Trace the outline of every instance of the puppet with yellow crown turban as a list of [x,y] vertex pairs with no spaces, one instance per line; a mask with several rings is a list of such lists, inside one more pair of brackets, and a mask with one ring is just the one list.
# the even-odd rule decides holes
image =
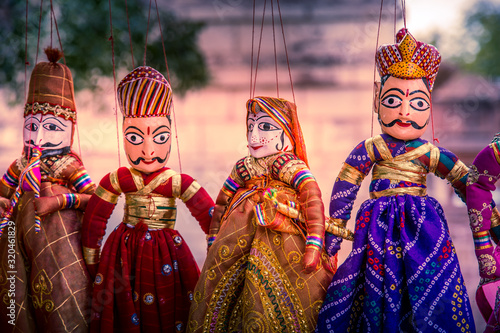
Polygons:
[[473,233],[476,254],[479,266],[479,271],[481,279],[476,294],[476,302],[483,316],[487,322],[487,328],[484,332],[500,332],[500,295],[499,291],[500,281],[500,248],[492,243],[492,235],[496,240],[500,239],[500,221],[498,208],[491,205],[495,184],[500,178],[500,133],[497,133],[491,144],[484,148],[476,157],[470,171],[467,183],[467,195],[466,199],[471,228]]
[[257,97],[247,102],[247,136],[250,155],[238,161],[223,186],[217,198],[209,239],[210,248],[198,283],[195,290],[188,327],[189,332],[309,332],[314,330],[319,309],[329,283],[336,268],[336,257],[330,259],[323,248],[325,222],[324,209],[319,188],[307,165],[306,153],[295,105],[283,99],[268,97]]
[[[150,67],[142,66],[132,71],[118,85],[117,94],[123,117],[124,150],[131,167],[122,167],[104,176],[89,202],[84,218],[82,239],[87,266],[93,277],[95,277],[91,320],[91,332],[184,332],[192,294],[199,275],[199,269],[189,248],[182,236],[174,229],[176,220],[176,198],[181,199],[207,234],[214,204],[205,190],[190,175],[180,174],[165,166],[170,155],[171,143],[171,128],[170,113],[172,101],[172,91],[170,85],[161,73]],[[125,196],[125,205],[123,221],[109,236],[100,255],[99,251],[109,218],[122,192]]]
[[452,153],[420,138],[430,121],[431,94],[441,58],[435,47],[416,40],[405,28],[396,34],[396,45],[381,45],[376,54],[376,63],[381,79],[376,89],[375,107],[383,134],[367,139],[356,146],[344,163],[334,185],[330,205],[330,222],[344,226],[350,217],[353,204],[362,181],[373,168],[370,186],[370,199],[362,203],[357,214],[352,252],[338,270],[331,283],[318,319],[316,332],[473,332],[475,328],[468,296],[442,207],[435,199],[426,194],[426,175],[430,173],[447,180],[460,196],[464,197],[468,168]]
[[76,119],[76,110],[72,76],[68,66],[57,62],[63,54],[59,50],[48,48],[46,52],[49,62],[41,62],[34,67],[29,84],[29,90],[24,112],[24,127],[23,134],[24,148],[22,156],[12,163],[0,181],[0,209],[3,213],[0,226],[1,237],[0,242],[0,294],[2,302],[0,313],[0,332],[87,332],[90,313],[91,281],[84,264],[81,246],[81,224],[84,208],[95,188],[80,159],[71,149]]

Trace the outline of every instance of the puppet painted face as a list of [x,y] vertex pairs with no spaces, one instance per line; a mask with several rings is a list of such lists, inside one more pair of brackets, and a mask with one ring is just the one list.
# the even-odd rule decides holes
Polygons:
[[412,140],[421,137],[425,131],[429,122],[431,106],[430,93],[427,87],[422,79],[416,79],[408,80],[396,78],[391,76],[387,79],[380,92],[378,107],[378,116],[380,125],[383,132],[401,140]]
[[170,120],[165,117],[146,117],[144,118],[125,118],[123,123],[124,147],[128,162],[133,168],[146,173],[151,173],[160,169],[165,165],[168,160],[170,153],[171,145],[170,134],[171,136]]
[[31,147],[38,146],[42,151],[51,150],[57,150],[72,146],[71,145],[72,133],[72,121],[49,114],[44,115],[40,114],[31,114],[26,116],[24,120],[23,139],[25,147]]
[[251,155],[256,158],[265,157],[276,153],[280,151],[285,151],[293,149],[293,146],[290,140],[278,123],[266,113],[262,111],[260,111],[255,114],[249,113],[247,120],[247,137],[249,150]]

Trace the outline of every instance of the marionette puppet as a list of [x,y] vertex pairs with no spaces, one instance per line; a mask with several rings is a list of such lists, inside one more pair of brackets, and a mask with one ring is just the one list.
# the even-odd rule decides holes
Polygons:
[[248,331],[271,332],[309,332],[314,330],[318,312],[327,288],[336,267],[336,262],[331,262],[323,248],[325,221],[324,210],[319,187],[308,167],[304,143],[294,104],[283,99],[270,97],[257,97],[247,101],[247,136],[250,155],[241,159],[237,162],[218,195],[210,229],[209,243],[210,247],[200,278],[195,290],[188,327],[188,332],[223,332]]
[[482,150],[475,159],[471,168],[467,182],[467,194],[466,199],[471,229],[473,233],[476,254],[479,266],[479,271],[481,279],[476,294],[476,302],[483,316],[487,322],[486,332],[500,332],[500,294],[498,290],[500,283],[500,249],[492,243],[492,237],[500,240],[500,221],[498,209],[492,205],[492,194],[495,190],[495,184],[500,178],[500,133],[498,133],[491,144]]
[[[172,101],[172,90],[169,83],[160,72],[150,67],[143,66],[135,69],[120,82],[117,89],[118,101],[124,117],[123,124],[124,148],[130,167],[122,167],[104,177],[89,202],[84,218],[82,239],[87,266],[92,276],[95,277],[91,321],[91,332],[184,332],[193,291],[199,275],[199,269],[187,244],[175,228],[177,197],[184,202],[205,233],[208,231],[214,203],[205,190],[190,175],[180,174],[164,166],[170,157],[171,141],[171,126],[170,113]],[[104,245],[101,256],[99,253],[107,222],[119,198],[122,193],[126,195],[123,222],[112,232]]]
[[[78,155],[71,150],[77,113],[71,72],[67,66],[57,62],[63,55],[58,49],[47,48],[45,51],[49,61],[39,63],[35,66],[31,75],[27,100],[25,105],[23,137],[24,147],[22,156],[12,163],[0,181],[0,210],[3,214],[0,227],[3,235],[0,240],[0,284],[3,303],[0,307],[0,332],[58,332],[64,329],[73,332],[87,332],[90,313],[91,281],[83,260],[81,245],[81,223],[84,209],[95,187]],[[10,307],[13,302],[16,308]]]
[[362,203],[357,214],[352,252],[338,269],[330,285],[323,305],[320,311],[316,332],[429,332],[474,332],[475,328],[468,296],[442,207],[435,199],[427,195],[426,176],[429,172],[447,180],[460,196],[464,197],[468,169],[454,154],[420,138],[426,129],[431,117],[431,93],[441,60],[440,55],[435,47],[416,40],[405,28],[396,34],[396,44],[380,46],[376,54],[376,64],[382,81],[376,85],[375,108],[383,134],[367,139],[356,146],[345,161],[334,185],[330,205],[330,219],[337,225],[344,226],[349,219],[354,201],[363,179],[373,167],[369,199]]

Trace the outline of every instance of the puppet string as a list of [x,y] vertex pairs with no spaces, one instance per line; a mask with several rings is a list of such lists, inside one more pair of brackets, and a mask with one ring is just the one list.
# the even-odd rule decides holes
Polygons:
[[293,99],[294,104],[296,104],[295,96],[294,91],[293,82],[291,74],[290,62],[289,60],[287,48],[285,35],[284,30],[283,21],[280,8],[279,0],[277,0],[277,3],[280,20],[281,27],[283,38],[284,47],[286,59],[287,63],[288,71]]
[[[108,1],[109,7],[110,32],[110,37],[109,39],[111,43],[112,60],[113,74],[113,83],[114,91],[116,91],[116,67],[115,60],[114,43],[113,30],[112,17],[112,13],[111,0]],[[121,165],[120,149],[119,136],[118,120],[117,107],[117,96],[114,92],[114,102],[115,106],[114,108],[115,120],[117,140],[117,149],[118,163],[120,167]]]
[[[157,1],[155,0],[156,10],[157,14],[157,18],[162,44],[162,46],[164,58],[167,74],[168,81],[171,82],[170,77],[169,68],[167,59],[165,46],[160,17]],[[175,133],[175,137],[176,141],[177,151],[179,167],[179,170],[182,174],[182,167],[180,151],[180,147],[178,135],[177,125],[176,123],[175,104],[172,98],[172,103],[171,105],[172,111],[171,111],[173,118]]]

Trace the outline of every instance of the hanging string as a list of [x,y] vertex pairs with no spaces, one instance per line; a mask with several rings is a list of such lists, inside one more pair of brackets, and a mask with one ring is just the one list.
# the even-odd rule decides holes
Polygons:
[[[376,78],[376,64],[374,61],[373,80],[374,83],[373,88],[373,102],[371,116],[371,137],[373,137],[374,133],[374,121],[375,107],[376,85],[375,86]],[[381,24],[383,5],[384,0],[381,0],[380,10],[379,13],[379,17],[377,33],[376,43],[374,59],[376,59],[376,55],[379,45],[379,40],[380,34]]]
[[26,100],[27,96],[27,67],[29,66],[28,57],[28,16],[29,0],[26,0],[26,14],[25,21],[26,19],[25,26],[25,67],[24,94],[24,100]]
[[273,39],[275,67],[276,84],[277,94],[278,99],[279,97],[279,88],[278,69],[277,57],[276,42],[275,30],[274,17],[274,11],[273,0],[271,0],[271,18],[273,35]]
[[[109,40],[111,43],[112,61],[113,73],[113,77],[114,91],[115,93],[117,88],[116,81],[116,67],[115,63],[114,40],[113,32],[112,15],[112,11],[111,0],[108,0],[109,8],[110,31],[110,35]],[[114,93],[114,102],[115,106],[114,109],[116,129],[117,141],[117,152],[119,168],[121,166],[120,147],[119,131],[118,124],[118,118],[117,107],[118,109],[117,95],[118,94]]]
[[255,97],[252,95],[252,90],[253,84],[252,86],[253,78],[253,72],[254,46],[255,18],[255,0],[253,0],[253,6],[252,25],[252,32],[251,51],[251,62],[250,81],[250,98],[251,98]]
[[53,13],[52,0],[50,1],[50,5],[51,9],[50,14],[50,46],[52,49],[53,45]]
[[[158,22],[162,44],[163,51],[165,64],[166,66],[168,82],[171,82],[170,77],[169,69],[167,59],[162,30],[157,0],[155,0],[156,9]],[[174,104],[173,99],[172,100],[172,106],[171,106],[175,132],[175,136],[177,149],[179,166],[179,172],[182,173],[182,168],[180,152],[180,148],[176,120]]]
[[[57,35],[59,43],[59,47],[61,51],[62,55],[63,62],[66,66],[66,61],[63,48],[61,39],[60,34],[58,28],[57,20],[53,8],[52,4],[52,0],[51,1],[51,8],[52,16],[53,16]],[[52,41],[51,44],[52,46]]]
[[260,54],[262,41],[263,29],[264,25],[265,13],[267,4],[267,0],[265,0],[264,2],[263,17],[262,15],[261,28],[257,56],[255,70],[255,75],[253,85],[254,83],[253,90],[253,96],[255,96],[256,83],[257,79],[258,67],[260,58]]
[[150,22],[150,18],[152,1],[150,0],[149,5],[148,18],[146,31],[145,40],[145,45],[143,62],[143,66],[146,66],[146,58],[148,39],[149,28]]
[[291,69],[288,54],[284,29],[283,21],[280,7],[279,0],[277,0],[277,3],[280,20],[281,28],[283,39],[285,53],[287,64],[290,81],[292,95],[293,97],[293,103],[296,104],[295,96],[294,91],[293,82],[291,74]]
[[[50,0],[51,8],[51,18],[53,18],[53,20],[55,28],[59,43],[59,46],[62,54],[62,58],[65,65],[66,65],[66,61],[63,49],[57,22],[57,19],[54,11],[53,4],[52,0]],[[76,120],[74,125],[76,137],[78,141],[78,154],[81,158],[82,157],[81,142],[79,132],[78,122]],[[52,46],[52,19],[51,21],[51,48]],[[74,100],[74,94],[72,97],[73,97]]]
[[402,12],[403,19],[404,25],[405,30],[407,28],[406,21],[406,0],[401,0]]
[[[41,0],[40,6],[39,21],[38,28],[37,43],[35,59],[35,66],[38,62],[39,44],[40,43],[41,23],[43,11],[43,0]],[[32,112],[31,113],[33,116],[34,98],[34,93],[33,96],[31,103]],[[28,140],[29,144],[32,142],[32,132],[30,131]],[[27,156],[28,162],[31,158],[31,149],[28,149],[28,154]],[[32,115],[30,122],[30,128],[32,128],[33,124],[33,117]],[[36,86],[36,77],[34,77],[33,80],[33,86]]]
[[131,31],[128,10],[127,0],[125,0],[125,4],[127,21],[128,28],[129,34],[129,39],[131,54],[132,64],[132,68],[135,68],[134,61],[134,57],[132,43]]
[[394,0],[394,26],[393,30],[394,42],[396,42],[397,24],[397,1],[399,0]]

